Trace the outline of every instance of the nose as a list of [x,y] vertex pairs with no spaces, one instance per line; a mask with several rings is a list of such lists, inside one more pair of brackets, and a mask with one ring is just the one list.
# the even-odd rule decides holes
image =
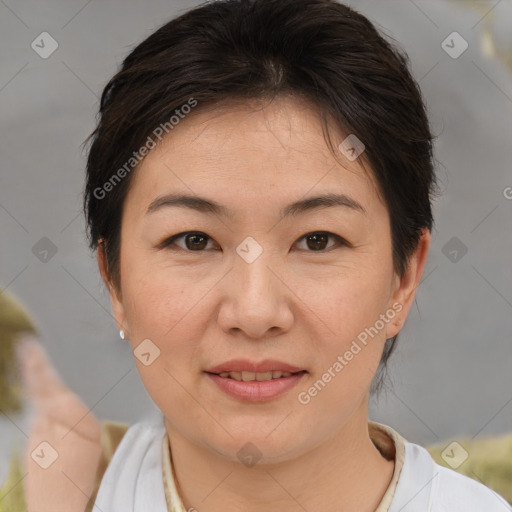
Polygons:
[[293,294],[290,288],[280,275],[279,266],[270,256],[270,252],[263,251],[257,259],[250,263],[237,255],[234,259],[234,265],[225,282],[225,288],[218,318],[219,325],[226,333],[233,334],[237,332],[248,338],[255,339],[260,339],[277,336],[289,330],[293,322]]

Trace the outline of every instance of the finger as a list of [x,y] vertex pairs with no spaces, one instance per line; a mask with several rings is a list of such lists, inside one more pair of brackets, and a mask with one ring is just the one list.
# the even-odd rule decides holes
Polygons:
[[41,418],[50,420],[63,426],[69,431],[73,429],[75,434],[93,441],[98,441],[100,437],[100,424],[81,399],[65,385],[53,367],[42,345],[32,336],[25,336],[19,341],[17,351],[21,366],[22,380],[25,386],[28,400],[34,407],[36,412],[35,423]]
[[25,458],[26,480],[25,478],[28,512],[83,512],[91,494],[94,490],[97,470],[102,450],[101,444],[78,438],[72,433],[68,436],[65,428],[55,423],[41,420],[34,427],[30,437]]
[[16,352],[20,366],[22,380],[29,399],[36,408],[41,401],[48,397],[60,392],[65,388],[64,384],[53,367],[44,349],[35,336],[31,335],[22,335],[16,345]]

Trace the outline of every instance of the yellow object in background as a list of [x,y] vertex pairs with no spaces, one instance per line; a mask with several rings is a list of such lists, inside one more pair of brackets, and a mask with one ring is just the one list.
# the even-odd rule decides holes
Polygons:
[[[490,0],[485,1],[465,0],[450,0],[450,2],[478,13],[479,21],[472,28],[478,27],[480,35],[480,45],[482,53],[486,58],[496,60],[504,64],[512,76],[512,37],[510,36],[512,24],[512,2],[505,2]],[[498,9],[494,8],[500,4]]]
[[4,483],[0,482],[0,512],[26,512],[26,504],[25,495],[22,483],[23,479],[22,457],[18,454],[14,453],[11,459],[7,478]]
[[457,440],[458,450],[463,451],[465,460],[457,468],[449,464],[450,460],[446,453],[447,442],[426,447],[434,460],[439,464],[449,468],[482,483],[495,491],[512,504],[512,434],[473,440],[469,438],[461,438]]
[[19,301],[5,290],[0,290],[0,413],[9,414],[20,412],[22,407],[22,390],[19,369],[15,356],[15,346],[17,338],[24,333],[32,333],[37,334],[37,330],[32,319],[29,314]]

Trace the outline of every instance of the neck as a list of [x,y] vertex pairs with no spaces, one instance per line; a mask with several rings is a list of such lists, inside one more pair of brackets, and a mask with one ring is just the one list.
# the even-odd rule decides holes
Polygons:
[[239,462],[227,460],[212,451],[199,446],[181,435],[166,419],[166,429],[169,437],[176,485],[186,510],[192,509],[211,512],[225,512],[227,502],[230,509],[257,512],[265,509],[295,512],[301,508],[305,510],[339,511],[341,504],[344,512],[375,512],[390,483],[394,469],[394,461],[385,460],[369,437],[367,405],[359,411],[331,437],[318,446],[294,458],[275,464],[258,464],[248,467]]

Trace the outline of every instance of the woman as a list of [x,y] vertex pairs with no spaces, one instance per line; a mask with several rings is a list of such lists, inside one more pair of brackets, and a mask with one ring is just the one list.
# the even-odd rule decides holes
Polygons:
[[481,484],[435,464],[426,450],[405,440],[394,429],[368,420],[369,393],[379,388],[385,366],[409,311],[426,262],[432,225],[431,201],[435,188],[431,133],[421,94],[407,67],[407,57],[383,38],[366,18],[342,4],[326,0],[233,0],[207,3],[165,24],[132,51],[102,94],[99,123],[91,138],[84,203],[92,249],[96,250],[100,272],[108,288],[120,336],[130,343],[141,379],[163,416],[156,424],[137,423],[127,430],[104,474],[95,502],[97,509],[110,512],[264,510],[383,511],[510,511],[505,501]]

